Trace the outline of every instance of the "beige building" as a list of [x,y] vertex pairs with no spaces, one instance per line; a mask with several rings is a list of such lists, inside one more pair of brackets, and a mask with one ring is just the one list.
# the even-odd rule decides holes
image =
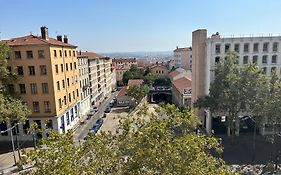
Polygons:
[[176,106],[180,108],[184,108],[186,106],[190,106],[191,108],[191,87],[192,81],[188,78],[185,76],[182,77],[172,81],[172,101]]
[[100,55],[93,52],[79,52],[78,58],[88,58],[89,74],[89,79],[90,85],[89,83],[90,88],[91,104],[96,106],[100,105],[103,100],[109,96],[111,92],[113,87],[115,87],[114,77],[114,70],[111,58]]
[[[11,48],[11,52],[8,60],[9,69],[14,69],[18,74],[18,80],[15,84],[11,84],[10,88],[19,93],[23,101],[32,112],[25,123],[17,125],[16,129],[21,139],[30,139],[27,133],[27,130],[32,123],[37,123],[38,127],[44,129],[53,129],[62,133],[75,126],[79,120],[79,113],[80,89],[78,79],[78,70],[76,50],[76,46],[69,44],[67,36],[59,36],[55,39],[48,37],[48,27],[41,27],[41,36],[30,35],[1,41],[8,43]],[[11,123],[1,123],[1,130],[11,126]],[[0,139],[8,139],[10,133],[2,133]],[[46,132],[44,132],[42,136],[46,136]],[[37,137],[42,137],[40,133]]]
[[158,64],[156,64],[152,66],[148,69],[151,71],[151,72],[156,74],[160,77],[164,78],[168,78],[169,69],[165,66]]
[[113,62],[113,66],[116,72],[115,71],[116,77],[117,85],[123,85],[123,74],[130,69],[132,65],[136,65],[137,67],[137,63],[136,58],[115,58],[111,61]]
[[185,77],[189,78],[191,81],[192,76],[191,71],[186,71],[186,70],[182,68],[178,68],[170,72],[169,73],[169,77],[171,81],[176,80],[180,78]]
[[180,48],[178,47],[173,51],[174,53],[175,67],[180,67],[185,69],[186,70],[192,70],[192,48],[190,47]]

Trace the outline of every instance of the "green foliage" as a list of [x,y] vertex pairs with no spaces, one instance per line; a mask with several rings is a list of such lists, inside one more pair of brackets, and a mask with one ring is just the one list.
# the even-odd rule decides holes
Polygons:
[[155,78],[155,82],[154,80],[153,86],[171,86],[171,82],[169,78],[166,78],[160,77],[156,79]]
[[[72,133],[70,132],[65,135],[61,135],[53,132],[50,133],[50,137],[44,140],[39,148],[28,155],[30,161],[35,162],[35,168],[32,174],[96,174],[100,175],[111,174],[136,174],[189,174],[193,175],[208,174],[231,174],[228,170],[223,167],[223,160],[212,156],[210,150],[221,153],[222,149],[216,138],[203,135],[199,135],[195,134],[194,129],[199,122],[197,118],[191,111],[187,110],[181,112],[173,105],[167,105],[167,108],[157,108],[167,117],[151,116],[148,120],[132,117],[127,117],[121,120],[117,135],[101,132],[97,134],[91,135],[89,139],[80,145],[74,146],[72,139]],[[181,128],[182,131],[179,135],[176,128]]]
[[129,71],[126,71],[123,75],[123,82],[126,86],[127,85],[129,80],[132,79],[143,79],[143,76],[144,72],[140,69],[139,69],[134,65],[132,65]]
[[11,120],[24,120],[30,113],[26,105],[23,105],[21,100],[19,99],[19,95],[15,93],[10,91],[8,87],[9,84],[13,84],[16,80],[16,75],[13,70],[11,73],[7,68],[8,64],[7,63],[7,58],[10,51],[10,50],[9,46],[5,43],[4,42],[0,42],[0,122],[6,120],[4,121]]
[[152,72],[149,72],[148,74],[144,76],[144,80],[145,84],[148,84],[146,85],[152,86],[153,84],[159,77],[158,75]]
[[138,103],[146,96],[149,91],[149,87],[146,85],[140,87],[138,86],[130,86],[128,90],[127,91],[127,95],[133,97],[137,102]]

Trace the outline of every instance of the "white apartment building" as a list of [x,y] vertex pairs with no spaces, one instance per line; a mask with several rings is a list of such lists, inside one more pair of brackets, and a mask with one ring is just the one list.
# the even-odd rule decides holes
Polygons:
[[80,113],[82,116],[86,114],[90,111],[91,107],[90,85],[89,76],[88,58],[86,55],[82,55],[81,51],[80,53],[79,51],[78,58],[78,66],[79,74],[80,92]]
[[185,69],[186,70],[192,70],[192,49],[191,47],[181,48],[177,47],[173,52],[174,52],[174,55],[175,67],[180,67]]
[[[228,37],[223,37],[219,35],[219,33],[214,34],[210,37],[207,37],[207,29],[200,29],[192,32],[192,49],[193,61],[192,65],[193,69],[192,74],[192,102],[196,102],[197,98],[208,94],[211,82],[214,78],[214,72],[212,71],[217,63],[222,59],[226,57],[228,50],[236,51],[239,57],[239,64],[241,65],[249,63],[256,63],[259,68],[263,70],[266,75],[270,76],[273,70],[277,70],[278,75],[281,75],[281,52],[280,46],[281,40],[281,36],[252,36],[254,35],[235,37],[234,36]],[[208,132],[210,133],[212,128],[212,117],[209,111],[195,110],[196,114],[200,117],[204,124]],[[260,133],[265,134],[265,128],[262,128]]]

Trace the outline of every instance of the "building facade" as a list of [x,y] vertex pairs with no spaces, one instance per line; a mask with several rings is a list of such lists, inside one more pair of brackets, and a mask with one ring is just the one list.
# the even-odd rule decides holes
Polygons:
[[182,77],[172,81],[172,101],[177,107],[182,109],[183,108],[187,106],[191,107],[191,84],[192,84],[191,80],[190,80],[186,76]]
[[191,47],[181,48],[178,47],[173,51],[174,53],[175,67],[180,67],[185,69],[186,70],[192,70],[192,49]]
[[[280,60],[281,53],[280,44],[281,40],[281,36],[252,36],[254,35],[239,37],[221,37],[218,33],[214,34],[210,37],[207,37],[207,29],[199,29],[192,33],[193,64],[192,81],[193,79],[192,88],[192,102],[194,102],[200,97],[208,94],[209,92],[210,84],[215,76],[213,70],[218,62],[226,57],[228,51],[232,50],[236,52],[239,58],[239,64],[241,65],[249,63],[255,63],[267,76],[271,76],[272,71],[276,70],[277,74],[281,76],[281,58]],[[209,133],[211,131],[212,117],[209,111],[200,110],[196,110],[196,112],[204,122],[207,130]],[[261,128],[261,133],[265,133],[265,128]]]
[[88,58],[89,78],[90,93],[91,101],[91,105],[97,106],[100,105],[103,100],[109,96],[112,90],[112,89],[115,85],[114,78],[113,79],[114,71],[112,61],[112,59],[108,57],[105,57],[101,55],[99,55],[93,52],[79,52],[78,58]]
[[81,56],[81,54],[79,51],[78,56],[78,66],[79,74],[80,92],[80,114],[83,116],[87,114],[90,111],[91,107],[91,100],[90,87],[89,70],[88,61],[88,57]]
[[[48,27],[41,27],[41,36],[30,35],[1,41],[1,42],[5,42],[12,48],[8,60],[9,69],[15,69],[18,75],[18,81],[10,86],[15,91],[19,93],[23,101],[32,112],[27,121],[18,125],[16,130],[21,140],[32,138],[27,132],[28,128],[35,122],[39,128],[46,129],[43,134],[37,134],[38,137],[44,137],[47,135],[48,129],[53,129],[61,133],[65,132],[69,129],[73,128],[79,121],[79,113],[80,89],[78,79],[78,70],[76,50],[76,46],[69,44],[67,36],[59,36],[55,39],[48,37]],[[1,130],[11,127],[12,123],[1,123]],[[9,139],[9,133],[2,133],[0,139]]]
[[126,71],[130,70],[131,66],[133,65],[137,66],[137,62],[136,58],[115,58],[111,61],[113,62],[113,66],[115,70],[117,85],[123,85],[123,75]]
[[157,63],[156,64],[156,65],[151,66],[149,69],[151,72],[156,74],[160,77],[164,78],[168,78],[169,69],[165,66],[161,65]]

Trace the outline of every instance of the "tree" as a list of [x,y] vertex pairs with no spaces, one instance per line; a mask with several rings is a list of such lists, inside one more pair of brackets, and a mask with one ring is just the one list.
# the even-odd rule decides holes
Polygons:
[[64,135],[53,133],[48,138],[44,140],[37,150],[32,151],[29,155],[29,159],[35,163],[35,168],[32,174],[96,174],[100,175],[105,174],[149,174],[207,174],[231,174],[227,169],[223,167],[223,160],[213,156],[210,152],[221,152],[222,150],[216,138],[195,134],[194,130],[199,122],[196,116],[188,110],[182,112],[173,105],[167,105],[167,108],[159,108],[167,117],[150,116],[149,120],[133,117],[127,117],[121,120],[117,136],[110,133],[101,132],[90,136],[90,138],[79,146],[73,146],[71,132]]
[[149,72],[148,74],[144,76],[144,80],[145,84],[149,85],[147,86],[152,86],[155,81],[155,80],[159,78],[158,75],[152,72]]
[[123,82],[126,86],[127,85],[129,80],[132,79],[143,79],[143,76],[144,72],[142,70],[138,69],[136,65],[132,65],[129,71],[126,71],[123,75]]
[[138,103],[144,98],[149,91],[149,87],[146,85],[140,87],[138,86],[130,86],[127,92],[127,95],[134,98],[137,102]]
[[0,122],[4,121],[15,120],[24,120],[30,113],[26,105],[22,104],[22,102],[19,98],[18,94],[10,90],[8,87],[9,84],[13,84],[16,80],[16,75],[13,71],[9,72],[7,68],[8,64],[7,63],[7,58],[10,51],[10,50],[9,46],[5,43],[4,42],[0,42]]

